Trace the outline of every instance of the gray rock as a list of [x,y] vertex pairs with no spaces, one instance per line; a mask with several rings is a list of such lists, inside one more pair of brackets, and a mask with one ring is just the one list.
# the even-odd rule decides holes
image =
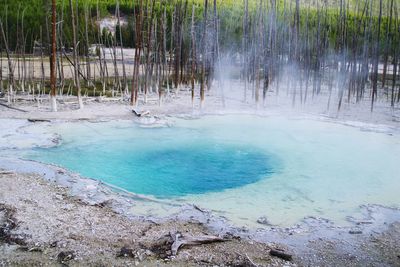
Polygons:
[[264,225],[271,225],[271,224],[268,219],[264,216],[261,217],[257,219],[257,223]]

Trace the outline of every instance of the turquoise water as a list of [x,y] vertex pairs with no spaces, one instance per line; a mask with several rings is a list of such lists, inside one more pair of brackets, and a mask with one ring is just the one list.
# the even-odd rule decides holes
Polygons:
[[[360,211],[360,205],[375,204],[400,208],[400,170],[399,166],[400,152],[400,137],[398,133],[390,135],[338,124],[308,119],[291,119],[279,117],[231,116],[210,116],[195,120],[174,119],[174,126],[169,128],[142,128],[130,121],[118,121],[102,123],[63,123],[53,126],[50,130],[61,134],[63,141],[59,147],[47,149],[36,149],[25,156],[29,158],[60,165],[86,176],[98,179],[136,193],[188,202],[215,211],[239,225],[257,226],[256,222],[259,217],[266,216],[271,223],[284,226],[293,225],[308,216],[322,217],[344,224],[347,217]],[[169,207],[158,206],[153,203],[142,203],[134,207],[135,214],[157,215],[173,212]]]
[[222,191],[223,190],[238,187],[265,179],[277,169],[277,160],[274,156],[254,147],[224,142],[203,134],[200,129],[180,128],[140,128],[131,123],[121,122],[115,124],[106,124],[111,129],[105,129],[103,124],[88,124],[84,126],[72,125],[75,130],[76,135],[64,135],[64,140],[61,146],[43,149],[36,149],[30,158],[64,166],[85,176],[95,178],[135,193],[150,195],[163,198]]

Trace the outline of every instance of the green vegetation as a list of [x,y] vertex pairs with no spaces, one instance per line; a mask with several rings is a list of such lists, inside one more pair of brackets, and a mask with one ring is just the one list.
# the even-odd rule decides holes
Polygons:
[[[0,17],[6,27],[10,51],[18,50],[17,42],[24,40],[25,48],[28,53],[32,52],[33,40],[40,40],[44,43],[48,42],[47,26],[49,27],[49,16],[46,22],[46,14],[50,14],[50,0],[3,0],[0,6]],[[325,0],[305,0],[300,2],[300,24],[302,32],[308,27],[315,27],[318,23],[318,12],[327,7],[325,17],[327,33],[332,44],[334,44],[338,34],[337,23],[340,17],[339,0],[328,1],[325,5]],[[242,25],[244,9],[244,1],[230,0],[217,0],[221,27],[221,39],[227,41],[220,45],[239,43],[242,37]],[[76,0],[78,13],[79,40],[84,38],[84,19],[86,7],[90,12],[89,37],[89,43],[98,43],[99,39],[98,28],[96,24],[97,17],[103,18],[115,14],[117,0]],[[119,0],[121,14],[127,19],[128,24],[121,29],[125,47],[135,47],[135,35],[134,16],[137,12],[139,1],[125,0]],[[351,0],[346,2],[347,6],[346,15],[348,19],[346,33],[349,38],[360,31],[360,22],[367,17],[362,18],[362,14],[366,8],[366,1]],[[57,0],[59,21],[63,14],[63,31],[65,47],[71,47],[72,37],[69,6],[68,0]],[[156,0],[154,8],[156,17],[161,17],[165,9],[167,13],[169,31],[175,5],[180,3],[184,6],[185,0],[176,0],[172,1]],[[280,0],[276,3],[278,16],[282,19],[293,21],[293,16],[287,16],[288,12],[292,14],[295,7],[295,0]],[[205,0],[187,0],[187,12],[190,13],[192,4],[196,5],[196,17],[201,19]],[[382,22],[381,27],[382,32],[386,32],[388,23],[388,13],[390,1],[384,1]],[[374,18],[372,25],[376,25],[378,19],[379,1],[374,1],[372,5]],[[258,0],[249,0],[249,9],[255,11],[257,7]],[[395,0],[395,9],[394,16],[399,16],[400,0]],[[150,0],[144,0],[145,8],[150,9]],[[190,15],[185,18],[185,25],[190,24]],[[393,27],[392,34],[398,35],[399,31]],[[110,40],[106,33],[102,33],[104,40]],[[270,1],[265,1],[269,11]],[[109,45],[112,41],[107,41],[105,45]]]

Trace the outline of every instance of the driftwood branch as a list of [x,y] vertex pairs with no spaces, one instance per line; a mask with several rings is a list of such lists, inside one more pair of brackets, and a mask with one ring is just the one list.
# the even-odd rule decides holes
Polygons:
[[145,116],[150,114],[150,111],[146,111],[142,113],[137,112],[136,110],[132,110],[132,112],[133,112],[135,116],[140,117]]
[[246,253],[245,255],[248,262],[248,266],[249,265],[252,267],[258,267],[258,266]]
[[30,122],[34,122],[32,123],[39,122],[52,122],[50,120],[44,119],[34,119],[28,118],[30,119],[26,119]]
[[292,255],[288,254],[283,251],[278,250],[274,249],[271,249],[269,253],[272,256],[274,256],[282,259],[287,261],[291,261],[292,259]]
[[28,111],[21,109],[9,106],[9,105],[2,103],[0,103],[0,106],[3,106],[9,109],[16,110],[22,112],[26,112],[24,113],[28,112]]
[[13,171],[0,170],[0,175],[4,175],[15,174]]
[[177,255],[179,249],[186,246],[195,246],[204,244],[208,244],[218,242],[224,242],[230,240],[226,238],[221,238],[217,236],[207,236],[209,235],[191,237],[193,236],[184,236],[178,232],[173,232],[160,237],[157,241],[153,243],[147,248],[160,258],[164,259],[173,256]]
[[183,236],[182,234],[178,233],[170,233],[171,237],[173,241],[171,248],[172,255],[176,255],[179,249],[186,246],[194,246],[198,245],[207,244],[218,242],[224,242],[228,240],[226,239],[215,236],[198,236],[194,237],[188,236]]
[[[75,66],[74,62],[70,59],[66,53],[67,52],[63,52],[64,56],[73,67],[75,68]],[[79,76],[81,76],[87,83],[88,81],[88,80],[79,69],[78,72]],[[90,80],[89,82],[91,82],[93,86],[93,84]],[[88,64],[90,64],[89,62]]]

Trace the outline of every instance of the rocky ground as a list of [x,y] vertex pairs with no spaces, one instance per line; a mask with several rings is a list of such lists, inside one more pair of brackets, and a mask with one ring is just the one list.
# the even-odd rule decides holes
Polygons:
[[[297,245],[300,249],[293,249],[293,243],[289,246],[265,242],[257,242],[258,237],[232,234],[228,232],[216,234],[202,223],[168,220],[160,224],[150,220],[130,220],[102,203],[96,204],[89,204],[76,197],[71,197],[66,189],[35,174],[21,174],[0,170],[0,266],[107,266],[323,266],[400,266],[400,222],[390,223],[383,232],[360,233],[348,233],[347,239],[339,236],[332,238],[324,236],[312,237]],[[193,239],[206,240],[211,239],[210,243],[182,246],[174,256],[173,249],[174,238],[178,235],[178,240],[184,241]],[[287,238],[289,243],[293,240],[288,233]],[[269,237],[274,240],[272,232]],[[274,252],[283,254],[275,256]]]
[[189,238],[212,239],[217,238],[201,224],[174,221],[170,221],[160,224],[151,221],[141,220],[130,220],[101,204],[90,205],[77,198],[70,197],[65,189],[57,185],[46,181],[38,175],[17,174],[6,171],[1,171],[0,178],[1,187],[0,194],[0,266],[23,266],[54,265],[61,264],[73,266],[127,266],[131,265],[150,266],[258,266],[291,266],[295,264],[270,255],[271,248],[276,249],[284,248],[278,245],[261,243],[231,235],[218,236],[217,243],[211,240],[209,244],[205,244],[182,246],[174,256],[172,250],[173,238],[178,234],[178,239],[184,241]]

